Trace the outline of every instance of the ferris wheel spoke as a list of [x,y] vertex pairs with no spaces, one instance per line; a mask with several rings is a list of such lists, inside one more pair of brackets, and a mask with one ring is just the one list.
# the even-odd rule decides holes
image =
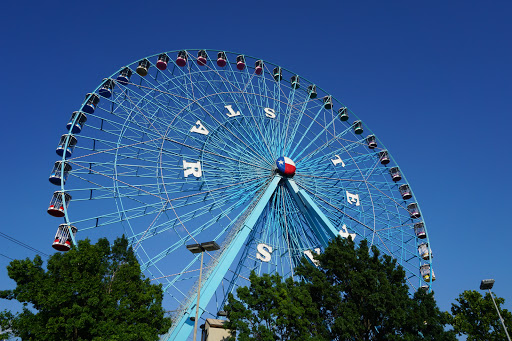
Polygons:
[[[267,144],[268,149],[268,145],[264,137],[261,133],[259,126],[254,118],[254,114],[251,109],[251,107],[247,101],[243,93],[240,89],[236,87],[232,90],[228,89],[229,90],[225,93],[227,94],[231,97],[232,103],[236,103],[240,102],[232,95],[237,94],[241,95],[244,99],[246,106],[249,111],[250,116],[252,117],[258,129],[259,130],[264,143]],[[251,137],[253,136],[252,132],[245,130],[246,129],[244,126],[244,135],[249,134],[245,136]],[[224,101],[223,98],[219,98],[222,100],[223,107],[230,106],[230,104]],[[206,96],[203,92],[202,95],[210,101],[210,105],[211,103],[212,105],[210,96]],[[211,87],[215,87],[215,83],[211,83]],[[222,92],[222,90],[221,89],[217,89],[216,88],[217,92]],[[259,141],[262,139],[256,139],[258,140],[253,140],[253,142]],[[228,84],[232,85],[232,83],[228,81],[227,80]],[[218,110],[219,110],[218,107],[214,107]],[[208,81],[206,78],[205,79]]]
[[[303,162],[311,164],[315,162],[319,157],[323,156],[328,148],[333,158],[337,153],[343,154],[347,153],[351,150],[341,143],[339,136],[334,136],[327,140],[317,147],[313,146],[314,141],[310,141],[308,145],[299,153],[296,158],[298,163]],[[347,133],[348,129],[340,133],[342,134]],[[335,146],[336,142],[338,142],[339,146]],[[307,154],[303,156],[306,151]],[[315,149],[310,149],[313,147]]]
[[[186,119],[179,115],[182,110],[180,110],[176,113],[171,112],[164,103],[156,102],[146,100],[153,106],[151,109],[153,113],[150,117],[144,116],[142,122],[135,121],[136,115],[130,115],[131,119],[130,122],[139,126],[143,129],[148,129],[141,123],[149,123],[157,131],[161,132],[159,136],[162,137],[162,133],[169,134],[169,130],[176,134],[181,134],[188,133],[189,129],[193,126],[197,119],[197,115],[190,109],[185,111],[193,117],[190,119]],[[134,100],[127,96],[130,101],[136,107],[135,113],[142,112],[142,109],[137,107]],[[166,114],[170,115],[169,119],[157,116],[158,113]],[[173,124],[175,125],[168,125],[175,120],[181,123],[181,125]],[[194,136],[191,136],[194,140],[201,141]],[[139,101],[146,99],[143,95]],[[184,108],[187,109],[188,105]]]
[[[299,161],[303,161],[311,164],[318,160],[318,158],[323,156],[322,152],[325,152],[328,148],[332,158],[334,158],[337,154],[343,156],[344,154],[353,155],[350,153],[354,153],[356,155],[360,154],[361,156],[361,152],[353,152],[354,149],[363,145],[357,141],[351,141],[344,139],[340,138],[339,136],[335,136],[328,140],[326,142],[312,150],[306,155],[302,157]],[[339,147],[335,147],[334,144],[335,142],[339,142]],[[341,142],[348,142],[348,144],[341,144]],[[363,155],[367,155],[365,152]],[[347,131],[342,132],[346,133]]]
[[[379,204],[379,200],[374,200],[374,204],[372,205],[374,208],[373,213],[368,216],[370,220],[382,225],[386,224],[390,220],[389,216],[384,216],[391,214],[396,216],[396,212],[390,211],[386,208],[389,206],[384,203]],[[321,205],[325,208],[330,212],[332,207],[336,208],[345,206],[345,210],[337,210],[344,215],[349,217],[353,220],[357,221],[361,224],[361,219],[356,219],[355,217],[363,212],[358,211],[353,209],[351,211],[350,206],[339,204],[334,204],[331,202],[327,203],[327,199],[323,199],[317,195],[315,196],[328,205]],[[335,222],[342,218],[340,215],[336,215]],[[404,215],[402,219],[405,220],[407,219],[405,213],[406,211],[404,207]],[[375,208],[381,212],[379,213],[375,213]],[[299,184],[302,187],[311,192],[311,191]],[[339,193],[333,193],[338,197]],[[364,196],[360,198],[364,201]],[[328,195],[325,197],[333,197]],[[321,194],[325,192],[320,191]],[[366,214],[363,214],[363,218]],[[397,216],[395,219],[400,217]],[[365,227],[369,227],[368,225]]]
[[[336,135],[334,132],[330,132],[326,129],[335,122],[335,117],[327,123],[327,125],[318,120],[321,112],[325,114],[325,110],[322,106],[316,114],[315,118],[311,118],[308,130],[318,126],[320,128],[318,133],[310,139],[307,145],[300,150],[298,154],[293,157],[298,160],[298,162],[304,159],[310,154],[329,146],[340,137],[348,133],[349,128],[343,130]],[[310,151],[312,146],[318,142],[325,134],[324,140],[319,142],[323,143],[318,147],[312,151]],[[299,144],[297,144],[292,152],[293,156]],[[306,152],[310,153],[306,155],[306,157],[301,156]],[[302,143],[302,138],[299,142]],[[304,116],[308,116],[305,113]]]
[[[313,197],[317,199],[317,203],[321,204],[320,205],[328,208],[327,211],[330,212],[337,212],[348,218],[363,227],[373,232],[374,231],[372,228],[356,218],[352,215],[348,214],[345,210],[341,210],[340,208],[333,205],[327,200],[323,198],[316,193],[306,187],[305,187],[299,183],[297,183],[297,185],[308,192]],[[356,214],[361,212],[355,211]]]
[[[289,155],[290,155],[300,163],[300,155],[306,150],[307,150],[313,141],[310,141],[309,145],[303,146],[302,144],[304,140],[308,138],[306,134],[302,134],[299,139],[295,142],[295,135],[289,137],[293,142],[293,148],[291,151],[287,151]],[[311,131],[321,113],[323,109],[321,106],[316,112],[314,117],[309,117],[309,114],[307,117],[311,119],[306,128],[305,126],[305,131]],[[295,155],[297,148],[301,149],[299,153]],[[289,145],[289,143],[285,141],[285,146]],[[302,117],[306,116],[305,112]],[[301,124],[300,122],[299,120],[299,124]]]
[[[295,147],[293,151],[288,150],[291,148],[287,144],[288,136],[290,136],[289,140],[293,142],[295,138],[299,131],[300,126],[306,112],[308,105],[312,103],[309,97],[302,102],[302,106],[298,110],[296,115],[293,115],[292,111],[293,109],[293,105],[290,109],[290,113],[289,120],[288,124],[286,128],[286,132],[284,135],[284,142],[282,143],[283,147],[283,154],[288,154],[292,155],[295,150]],[[297,116],[293,124],[291,124],[291,120],[292,116]],[[304,136],[302,136],[301,141],[297,142],[297,145],[300,144]],[[292,125],[291,131],[289,133],[289,126]],[[314,105],[311,105],[311,109],[313,109]]]
[[[183,245],[183,241],[180,242],[163,251],[154,258],[147,262],[148,263],[143,265],[146,266],[150,263],[155,263],[161,260],[174,251],[179,247]],[[230,224],[227,225],[217,236],[212,239],[217,240],[229,230],[233,230],[232,229],[237,220],[233,219]],[[196,230],[191,233],[193,236],[197,234],[203,230],[208,229],[204,226],[198,226]],[[211,220],[204,224],[215,224],[216,221],[218,221],[218,218],[214,216]],[[252,195],[248,195],[247,198],[249,199],[255,197]],[[234,203],[231,207],[237,206],[237,203]],[[248,200],[241,200],[240,202]]]

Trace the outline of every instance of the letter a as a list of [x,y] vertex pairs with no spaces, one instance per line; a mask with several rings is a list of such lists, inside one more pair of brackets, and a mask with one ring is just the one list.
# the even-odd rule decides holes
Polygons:
[[232,107],[232,105],[226,105],[225,108],[228,109],[229,113],[225,114],[229,117],[241,116],[240,115],[240,111],[236,111],[236,113]]
[[351,237],[352,241],[354,241],[356,236],[356,234],[355,233],[351,234],[349,233],[345,224],[343,224],[343,225],[340,231],[339,230],[339,234],[342,238],[346,238]]
[[190,130],[190,132],[193,132],[205,135],[208,135],[209,132],[204,126],[199,119],[195,124]]

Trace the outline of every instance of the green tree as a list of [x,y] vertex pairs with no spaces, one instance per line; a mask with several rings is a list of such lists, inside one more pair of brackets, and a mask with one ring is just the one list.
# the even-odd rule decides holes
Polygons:
[[0,329],[11,330],[10,334],[26,340],[48,341],[109,340],[158,340],[158,335],[167,331],[171,324],[170,318],[164,316],[162,305],[163,294],[161,285],[154,285],[142,275],[139,265],[124,235],[111,245],[106,239],[101,239],[95,244],[91,244],[89,240],[79,241],[79,249],[74,248],[66,253],[56,253],[50,257],[45,271],[42,260],[38,255],[34,259],[14,260],[8,266],[8,274],[16,283],[16,289],[0,291],[0,298],[20,301],[24,306],[20,314],[4,310],[0,314]]
[[414,335],[413,339],[418,339],[419,335],[421,340],[437,340],[441,341],[446,340],[455,340],[455,334],[452,330],[447,332],[445,327],[450,326],[451,316],[448,312],[441,312],[434,299],[433,293],[429,293],[425,290],[417,290],[414,295],[410,307],[410,311],[404,329],[408,335]]
[[241,287],[237,289],[238,300],[231,293],[228,298],[229,304],[225,307],[229,317],[226,327],[232,330],[236,330],[238,341],[256,340],[260,341],[291,340],[303,341],[308,340],[327,340],[328,332],[325,324],[321,319],[319,312],[306,287],[294,283],[290,277],[284,281],[278,274],[258,276],[253,271],[249,278],[251,283],[250,287]]
[[[483,297],[479,292],[472,290],[467,290],[460,294],[455,303],[452,304],[451,312],[453,317],[452,324],[455,332],[459,335],[466,335],[468,341],[487,340],[491,341],[498,340],[506,340],[506,335],[497,313],[495,306],[489,293],[487,293]],[[506,309],[500,307],[506,300],[495,296],[496,303],[500,310],[501,315],[509,332],[512,330],[512,313]]]
[[377,248],[370,248],[364,239],[356,249],[352,240],[339,237],[331,241],[325,252],[315,257],[318,267],[304,260],[295,270],[304,281],[293,282],[289,279],[282,283],[278,275],[258,277],[252,274],[250,288],[242,287],[237,290],[238,298],[230,297],[226,308],[230,320],[226,328],[236,329],[239,340],[387,340],[456,340],[452,331],[445,331],[445,327],[449,321],[449,315],[439,310],[432,295],[421,290],[411,298],[403,270],[390,256],[381,256]]

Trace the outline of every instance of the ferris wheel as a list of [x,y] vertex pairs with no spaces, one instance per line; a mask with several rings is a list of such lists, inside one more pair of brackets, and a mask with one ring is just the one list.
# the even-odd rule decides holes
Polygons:
[[56,150],[58,156],[49,179],[56,187],[47,212],[62,219],[52,246],[61,251],[69,250],[76,238],[126,234],[137,255],[142,269],[153,282],[162,284],[166,294],[165,309],[173,313],[173,327],[163,340],[185,340],[193,330],[198,285],[200,289],[199,311],[201,320],[222,315],[228,293],[235,293],[237,286],[247,286],[251,270],[259,274],[277,272],[285,277],[294,276],[294,269],[304,256],[314,262],[313,254],[322,251],[331,239],[339,235],[344,238],[363,239],[394,258],[404,268],[411,290],[431,285],[435,279],[427,231],[418,203],[402,172],[380,140],[341,102],[315,84],[280,66],[242,54],[209,50],[181,50],[150,56],[123,67],[102,82],[71,115]]

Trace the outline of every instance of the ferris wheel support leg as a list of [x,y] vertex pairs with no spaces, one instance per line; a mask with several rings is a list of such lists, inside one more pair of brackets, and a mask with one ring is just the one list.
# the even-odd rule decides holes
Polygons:
[[[269,201],[272,195],[275,191],[279,183],[282,178],[277,174],[268,186],[256,205],[244,222],[240,230],[228,246],[224,249],[219,257],[219,261],[212,273],[205,281],[201,288],[199,304],[199,310],[204,311],[207,305],[215,293],[221,283],[233,260],[244,245],[247,238]],[[193,331],[194,327],[194,322],[188,317],[192,316],[196,308],[195,301],[198,295],[196,294],[193,301],[194,303],[189,306],[186,312],[176,324],[170,336],[161,338],[164,341],[181,341],[186,340]]]
[[329,240],[338,236],[339,232],[311,198],[305,190],[299,188],[295,181],[292,179],[287,179],[286,184],[294,199],[297,205],[308,221],[312,225],[314,233],[319,241],[321,241],[325,248],[328,244]]

